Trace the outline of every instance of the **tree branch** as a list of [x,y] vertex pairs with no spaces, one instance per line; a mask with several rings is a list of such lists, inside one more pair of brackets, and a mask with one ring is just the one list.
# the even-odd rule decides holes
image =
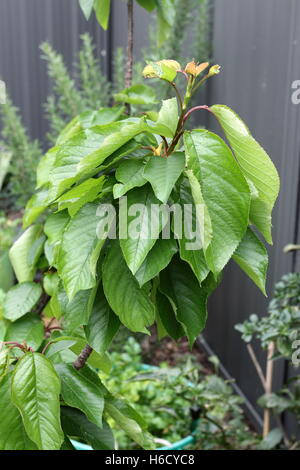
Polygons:
[[247,344],[247,348],[252,361],[254,365],[258,375],[261,381],[264,391],[266,391],[266,380],[261,367],[259,363],[255,353],[253,349],[251,344]]
[[81,352],[77,358],[74,362],[73,365],[76,370],[81,370],[79,369],[83,368],[92,352],[93,352],[93,350],[87,343],[86,345]]
[[[132,83],[133,65],[133,33],[134,29],[133,8],[133,0],[128,0],[127,3],[128,26],[127,41],[127,57],[125,75],[125,87],[127,88],[131,87]],[[130,114],[130,103],[126,104],[127,113]]]

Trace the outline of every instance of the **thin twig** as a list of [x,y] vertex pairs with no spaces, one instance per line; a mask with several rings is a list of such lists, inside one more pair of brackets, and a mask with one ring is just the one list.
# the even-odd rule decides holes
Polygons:
[[87,343],[86,345],[81,352],[77,358],[74,362],[73,365],[76,370],[80,370],[86,363],[93,350]]
[[263,387],[264,391],[266,391],[266,380],[261,367],[259,363],[255,353],[251,344],[247,344],[247,349],[249,353],[251,359],[254,365],[261,382]]
[[[275,343],[273,340],[268,346],[267,364],[266,369],[266,385],[265,390],[267,395],[270,395],[272,392],[272,385],[274,365],[273,357],[275,350]],[[263,435],[263,437],[265,437],[269,434],[270,430],[271,410],[267,408],[264,411]]]
[[[127,57],[125,75],[125,88],[129,88],[132,84],[133,66],[133,33],[134,29],[133,8],[133,0],[128,0],[127,3],[128,26],[127,41]],[[126,105],[127,114],[130,115],[130,105],[128,102]]]

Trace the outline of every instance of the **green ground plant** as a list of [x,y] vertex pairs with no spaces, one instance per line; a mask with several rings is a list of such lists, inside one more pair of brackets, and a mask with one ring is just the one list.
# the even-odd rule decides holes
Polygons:
[[[247,344],[248,349],[261,381],[265,394],[258,399],[258,403],[264,410],[264,435],[270,449],[281,444],[288,448],[299,448],[299,443],[296,436],[288,436],[283,425],[283,415],[288,412],[294,415],[295,423],[300,423],[300,376],[296,373],[288,379],[281,389],[273,392],[272,387],[274,368],[274,362],[279,359],[289,360],[292,367],[300,366],[299,352],[295,349],[300,346],[299,336],[300,326],[300,273],[291,273],[283,276],[275,286],[273,298],[269,304],[267,315],[260,317],[254,313],[244,323],[236,325],[236,329],[242,334],[242,338]],[[258,341],[262,349],[267,350],[268,354],[266,373],[263,373],[251,344],[254,340]],[[275,418],[278,427],[272,428],[270,417]],[[291,360],[295,355],[295,361]]]
[[[196,364],[195,358],[190,354],[182,356],[181,363],[171,369],[166,363],[162,363],[156,368],[151,367],[147,368],[143,363],[140,344],[135,340],[129,337],[121,352],[113,352],[111,356],[113,367],[112,374],[101,374],[102,379],[107,387],[111,392],[126,397],[140,415],[143,416],[149,427],[149,432],[153,435],[157,446],[168,445],[180,440],[184,437],[193,434],[195,439],[193,444],[189,446],[190,449],[197,448],[204,450],[219,449],[244,449],[253,447],[259,442],[259,438],[247,426],[241,406],[243,402],[241,398],[234,394],[231,385],[216,374],[204,375],[199,364]],[[116,427],[115,423],[111,421],[112,427],[116,428],[115,433],[118,448],[123,449],[137,448],[124,432]]]

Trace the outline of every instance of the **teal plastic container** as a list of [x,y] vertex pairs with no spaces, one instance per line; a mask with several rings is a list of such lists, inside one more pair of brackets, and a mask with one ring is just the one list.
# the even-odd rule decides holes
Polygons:
[[[171,446],[166,446],[158,448],[157,450],[182,450],[184,449],[195,442],[195,438],[191,435],[190,435],[175,443],[170,445]],[[93,450],[91,446],[72,440],[71,441],[76,450],[89,450],[87,451]]]

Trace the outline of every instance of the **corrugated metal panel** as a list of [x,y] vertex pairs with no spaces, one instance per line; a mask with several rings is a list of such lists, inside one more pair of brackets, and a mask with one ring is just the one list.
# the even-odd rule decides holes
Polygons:
[[[274,245],[269,251],[271,260],[268,281],[268,292],[271,296],[273,283],[279,280],[280,276],[293,268],[292,255],[285,255],[282,251],[284,245],[294,240],[295,236],[299,179],[300,121],[300,107],[291,103],[291,85],[293,81],[300,78],[300,28],[298,19],[300,14],[300,3],[295,0],[251,0],[216,0],[215,5],[214,30],[214,54],[216,62],[222,64],[223,68],[221,75],[214,80],[211,92],[211,103],[225,103],[234,109],[246,121],[254,135],[263,145],[272,157],[280,173],[282,184],[279,200],[276,207],[274,221]],[[242,389],[253,402],[262,390],[246,351],[245,346],[233,328],[235,323],[240,322],[254,312],[262,314],[266,311],[267,301],[241,272],[234,266],[230,265],[226,270],[224,281],[211,301],[207,337],[212,347],[220,356],[226,367],[237,380]],[[276,369],[275,387],[279,387],[283,378],[284,364],[277,364]]]
[[[50,85],[47,78],[45,61],[40,58],[39,46],[45,40],[49,41],[57,51],[62,53],[68,65],[72,64],[79,49],[80,41],[80,35],[85,32],[90,32],[99,46],[98,53],[104,67],[107,71],[110,58],[110,50],[108,46],[107,34],[100,29],[93,17],[88,23],[80,11],[77,0],[0,0],[0,75],[5,82],[15,104],[20,107],[25,123],[33,137],[43,140],[48,125],[43,118],[43,104],[46,100]],[[107,52],[106,57],[99,53],[103,50]]]

